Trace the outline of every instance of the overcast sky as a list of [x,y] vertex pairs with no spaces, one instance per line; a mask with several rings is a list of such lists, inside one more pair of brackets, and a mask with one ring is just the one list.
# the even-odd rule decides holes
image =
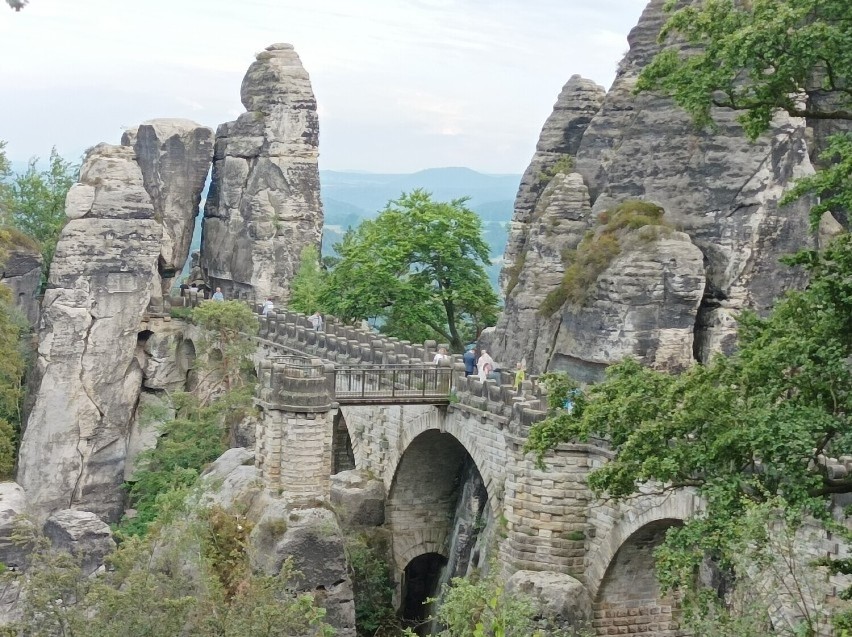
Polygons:
[[238,97],[241,80],[255,53],[274,42],[292,42],[310,75],[319,104],[321,169],[410,172],[429,167],[464,166],[491,173],[521,173],[530,159],[541,127],[565,81],[576,72],[608,87],[627,45],[626,38],[647,0],[33,0],[18,14],[0,2],[0,138],[8,141],[7,155],[18,162],[34,155],[46,156],[54,144],[64,156],[78,158],[85,148],[101,141],[118,143],[123,127],[156,117],[186,117],[214,128],[244,111]]

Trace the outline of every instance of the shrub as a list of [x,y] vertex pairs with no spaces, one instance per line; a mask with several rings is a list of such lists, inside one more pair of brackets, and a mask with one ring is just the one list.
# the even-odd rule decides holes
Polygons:
[[400,628],[393,605],[394,586],[391,577],[390,567],[385,557],[389,551],[386,543],[378,536],[361,533],[347,538],[346,551],[351,568],[355,602],[356,630],[359,637],[389,636],[400,634]]

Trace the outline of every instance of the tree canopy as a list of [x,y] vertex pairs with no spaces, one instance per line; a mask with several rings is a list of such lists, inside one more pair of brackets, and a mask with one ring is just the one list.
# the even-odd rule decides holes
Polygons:
[[476,338],[483,328],[496,322],[498,299],[489,282],[484,267],[489,261],[489,250],[482,237],[482,226],[479,217],[465,206],[466,198],[436,203],[426,191],[417,189],[393,201],[373,220],[366,220],[354,230],[349,231],[335,248],[340,258],[331,267],[322,299],[323,309],[341,318],[353,320],[376,319],[386,333],[412,340],[435,338],[447,341],[454,350],[461,351],[466,340]]

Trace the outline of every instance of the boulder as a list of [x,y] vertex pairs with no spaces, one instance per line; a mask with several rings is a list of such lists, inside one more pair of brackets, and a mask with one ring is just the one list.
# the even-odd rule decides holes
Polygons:
[[592,601],[584,585],[576,579],[566,574],[544,571],[540,572],[522,570],[514,573],[506,582],[506,592],[511,593],[519,593],[530,597],[538,607],[540,616],[548,621],[553,627],[561,629],[577,629],[589,624],[592,618]]
[[81,566],[85,574],[90,574],[101,566],[105,557],[114,550],[116,546],[111,533],[110,527],[95,514],[91,512],[78,510],[64,510],[53,513],[46,521],[43,531],[45,536],[55,549],[67,551],[81,560]]
[[253,520],[260,519],[268,502],[267,495],[262,487],[261,479],[254,463],[254,453],[244,448],[231,448],[206,468],[201,477],[202,483],[205,487],[203,502],[208,505],[216,505],[226,509],[237,509],[245,512]]
[[200,266],[212,288],[221,287],[226,299],[245,298],[257,300],[272,296],[280,303],[287,303],[291,279],[298,268],[302,250],[310,244],[319,248],[323,219],[319,188],[318,155],[318,120],[315,99],[309,77],[290,44],[273,44],[256,56],[242,83],[241,98],[247,111],[235,121],[221,125],[217,131],[211,187],[205,208]]
[[385,523],[385,491],[383,481],[376,479],[371,479],[363,472],[356,470],[350,470],[337,473],[331,477],[331,502],[334,507],[339,521],[344,528],[362,527],[366,526],[377,527]]
[[252,565],[255,570],[271,575],[278,575],[286,558],[292,558],[293,567],[302,574],[296,583],[298,590],[314,591],[318,600],[327,610],[326,621],[336,629],[338,635],[355,637],[355,620],[353,590],[347,567],[343,537],[334,514],[326,508],[293,508],[283,501],[276,501],[269,505],[252,531],[249,541]]

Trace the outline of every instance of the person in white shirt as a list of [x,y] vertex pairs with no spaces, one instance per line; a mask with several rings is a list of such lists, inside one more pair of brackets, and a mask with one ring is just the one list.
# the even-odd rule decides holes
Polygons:
[[481,354],[477,362],[478,372],[480,381],[485,382],[488,376],[488,374],[492,372],[494,368],[494,362],[485,349],[481,349]]
[[309,317],[309,321],[310,321],[313,327],[314,331],[321,331],[323,326],[323,320],[321,314],[317,311]]
[[274,304],[271,297],[264,302],[262,309],[262,315],[267,316],[274,308]]

